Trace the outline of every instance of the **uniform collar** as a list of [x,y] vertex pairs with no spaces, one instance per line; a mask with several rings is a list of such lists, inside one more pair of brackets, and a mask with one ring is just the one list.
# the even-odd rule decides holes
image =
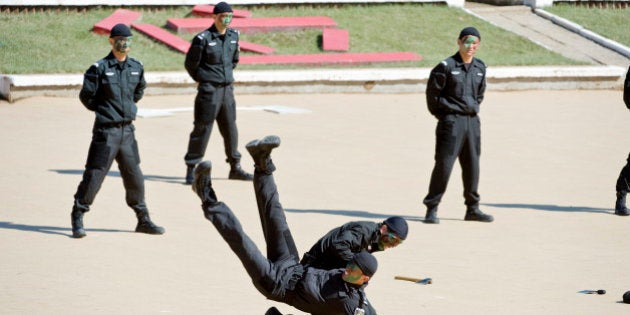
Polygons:
[[[107,57],[105,57],[105,60],[107,60],[107,63],[109,67],[111,67],[119,64],[119,62],[115,57],[112,51],[111,53],[111,50]],[[127,56],[127,57],[123,63],[122,64],[122,68],[125,68],[127,65],[127,61],[129,60],[129,56]]]
[[[455,65],[459,67],[463,67],[465,63],[463,61],[459,52],[456,52],[452,57],[455,61]],[[473,57],[470,64],[473,66],[476,64],[477,60],[475,57]]]

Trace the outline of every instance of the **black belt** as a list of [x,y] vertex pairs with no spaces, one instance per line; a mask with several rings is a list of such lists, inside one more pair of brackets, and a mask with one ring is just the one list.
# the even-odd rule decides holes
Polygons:
[[205,82],[203,83],[207,83],[213,86],[214,87],[224,87],[228,86],[232,84],[232,82],[224,83],[209,82]]
[[99,127],[104,128],[108,128],[123,127],[131,124],[133,122],[131,121],[125,121],[121,122],[103,123],[99,124]]

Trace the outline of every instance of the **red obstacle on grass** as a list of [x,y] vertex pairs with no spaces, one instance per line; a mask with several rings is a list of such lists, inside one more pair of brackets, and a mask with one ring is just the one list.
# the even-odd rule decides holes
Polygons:
[[[132,24],[132,27],[142,33],[182,53],[187,53],[190,47],[190,42],[179,37],[157,26],[150,24]],[[243,41],[239,41],[240,50],[264,54],[270,54],[274,52],[273,48],[266,46]]]
[[121,23],[129,26],[135,21],[139,19],[142,15],[141,13],[128,10],[124,9],[118,9],[111,14],[111,15],[93,25],[93,32],[100,34],[108,35],[113,27],[117,24]]
[[415,61],[422,60],[422,57],[410,52],[395,52],[391,53],[339,53],[317,54],[285,55],[255,56],[241,56],[239,63],[244,64],[276,64],[312,65],[335,64],[358,64],[375,63],[392,62]]
[[158,41],[163,43],[172,48],[180,52],[185,53],[187,52],[190,46],[190,42],[183,39],[157,26],[150,24],[132,24],[132,27],[142,33]]
[[[323,16],[308,16],[306,17],[285,17],[263,18],[255,18],[233,19],[229,27],[244,33],[268,32],[275,31],[290,31],[313,28],[319,29],[332,28],[337,26],[336,22],[329,17]],[[166,27],[179,33],[196,33],[208,28],[213,24],[213,19],[207,18],[172,18],[167,20]]]
[[[210,5],[195,5],[192,10],[192,15],[202,17],[208,17],[212,15],[213,13],[214,6]],[[252,14],[250,11],[242,10],[233,10],[233,17],[236,18],[248,18],[252,16]]]
[[325,51],[349,51],[349,34],[348,30],[327,28],[323,30],[322,37],[322,49]]

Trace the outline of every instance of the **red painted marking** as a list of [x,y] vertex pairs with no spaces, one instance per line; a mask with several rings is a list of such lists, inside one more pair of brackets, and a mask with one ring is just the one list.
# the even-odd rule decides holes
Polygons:
[[141,13],[128,10],[124,9],[118,9],[111,14],[111,15],[93,25],[93,30],[95,33],[109,35],[111,30],[116,24],[121,23],[125,24],[129,26],[135,21],[139,19],[142,15]]
[[348,30],[327,28],[323,30],[322,37],[322,49],[325,51],[349,51],[349,34]]
[[[194,16],[207,17],[211,16],[213,13],[214,6],[210,5],[195,5],[192,10],[192,13]],[[242,10],[233,10],[233,17],[236,18],[248,18],[252,16],[252,14],[250,11]]]
[[410,52],[396,52],[392,53],[338,53],[316,54],[290,55],[251,56],[241,56],[239,63],[242,64],[293,64],[310,65],[333,64],[348,64],[371,63],[389,62],[416,61],[422,60],[422,57]]
[[[233,19],[230,27],[245,33],[296,30],[311,28],[316,28],[321,29],[335,27],[337,26],[336,22],[329,17],[321,16],[309,16],[307,17],[290,17],[258,18]],[[196,33],[208,28],[213,24],[213,19],[205,18],[172,18],[167,20],[167,28],[177,31],[179,33]]]

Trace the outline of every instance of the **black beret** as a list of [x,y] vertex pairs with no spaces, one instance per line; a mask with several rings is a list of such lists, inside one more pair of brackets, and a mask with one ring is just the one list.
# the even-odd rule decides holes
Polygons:
[[378,263],[375,257],[371,254],[365,251],[363,251],[354,255],[353,260],[361,270],[363,274],[370,277],[375,274],[378,267]]
[[394,217],[390,217],[383,222],[388,228],[388,230],[394,233],[402,239],[406,239],[408,231],[408,226],[406,221],[404,218],[397,216],[392,216]]
[[630,291],[628,291],[624,293],[623,298],[623,302],[627,304],[630,304]]
[[481,37],[479,32],[476,28],[472,27],[467,27],[463,29],[462,29],[460,33],[458,38],[460,39],[466,36],[471,35],[475,36],[481,40]]
[[114,26],[111,30],[110,34],[110,38],[113,37],[122,36],[127,37],[132,36],[132,34],[128,26],[124,24],[120,23]]
[[213,10],[213,14],[218,14],[228,12],[233,12],[232,7],[231,9],[230,5],[225,2],[220,2],[214,6]]

